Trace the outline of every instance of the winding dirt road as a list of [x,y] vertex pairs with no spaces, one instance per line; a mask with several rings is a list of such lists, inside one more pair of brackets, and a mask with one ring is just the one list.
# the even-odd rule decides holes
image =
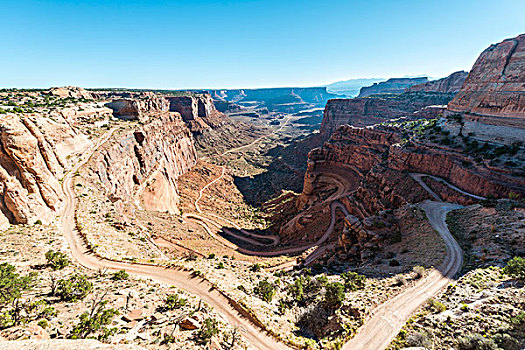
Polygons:
[[152,265],[112,261],[98,256],[89,251],[75,226],[75,215],[76,197],[72,185],[73,176],[80,167],[87,163],[94,152],[111,137],[113,129],[98,145],[90,150],[82,161],[74,167],[64,178],[62,186],[65,195],[63,212],[60,221],[60,226],[70,247],[73,258],[81,265],[90,269],[107,269],[111,271],[125,270],[129,273],[145,278],[149,278],[158,282],[173,285],[190,293],[198,296],[212,307],[219,313],[233,326],[238,328],[240,332],[250,344],[251,348],[259,350],[270,350],[289,349],[288,347],[277,341],[255,325],[244,312],[239,311],[240,309],[233,301],[218,290],[214,288],[212,284],[205,280],[192,277],[190,273],[184,270]]
[[448,285],[460,270],[463,263],[463,252],[448,230],[446,223],[446,212],[462,207],[460,205],[430,201],[424,201],[419,205],[425,211],[431,225],[439,232],[445,243],[447,253],[445,259],[438,269],[434,271],[415,285],[392,299],[382,304],[372,311],[372,317],[367,320],[356,336],[343,346],[343,350],[360,350],[383,349],[387,347],[399,332],[410,316],[431,297],[438,293],[441,289]]

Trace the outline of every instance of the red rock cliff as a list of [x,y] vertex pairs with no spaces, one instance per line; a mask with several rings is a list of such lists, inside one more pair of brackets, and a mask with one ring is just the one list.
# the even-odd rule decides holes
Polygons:
[[421,91],[428,92],[454,93],[457,93],[462,87],[468,74],[467,72],[463,71],[458,71],[444,78],[432,81],[422,84],[412,86],[405,91],[410,92]]

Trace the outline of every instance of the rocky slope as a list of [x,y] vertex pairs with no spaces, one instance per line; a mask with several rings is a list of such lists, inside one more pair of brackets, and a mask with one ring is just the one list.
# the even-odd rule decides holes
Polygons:
[[491,46],[481,53],[468,76],[462,89],[448,105],[449,113],[460,113],[463,118],[461,127],[464,134],[473,133],[474,137],[487,141],[508,143],[525,141],[525,33],[514,38],[505,40],[500,43]]
[[432,81],[425,83],[412,86],[405,90],[408,92],[422,91],[429,92],[454,93],[457,93],[462,87],[468,74],[467,72],[463,71],[455,72],[444,78]]
[[139,120],[146,123],[150,117],[164,113],[169,112],[169,103],[166,99],[150,93],[146,93],[134,98],[125,98],[115,99],[105,105],[113,110],[113,114],[120,119],[129,120]]
[[419,78],[391,78],[384,82],[374,83],[372,86],[362,87],[358,96],[360,98],[367,97],[376,94],[397,94],[402,93],[408,88],[414,85],[422,84],[428,82],[428,77],[421,77]]
[[[325,107],[324,114],[320,129],[321,134],[325,134],[326,138],[341,125],[367,126],[376,124],[402,117],[419,118],[419,115],[415,113],[429,106],[438,105],[445,105],[452,99],[453,95],[449,94],[418,92],[411,92],[389,97],[362,98],[346,99],[335,99],[329,100]],[[428,113],[421,116],[428,117]]]

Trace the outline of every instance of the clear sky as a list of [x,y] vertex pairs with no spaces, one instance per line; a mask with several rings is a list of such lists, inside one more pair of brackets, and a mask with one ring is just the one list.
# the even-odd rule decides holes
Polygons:
[[434,77],[444,76],[456,70],[469,69],[481,51],[489,45],[525,32],[525,0],[287,0],[193,0],[189,1],[135,0],[0,0],[2,18],[0,22],[0,87],[42,87],[72,85],[92,87],[181,88],[216,88],[294,86],[315,86],[349,78],[382,77],[427,74]]

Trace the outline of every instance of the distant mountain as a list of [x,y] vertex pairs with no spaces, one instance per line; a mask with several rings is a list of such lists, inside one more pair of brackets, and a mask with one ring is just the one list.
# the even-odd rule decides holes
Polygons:
[[347,97],[356,97],[359,93],[360,89],[365,86],[369,86],[375,83],[386,81],[388,79],[382,78],[359,78],[355,79],[351,79],[343,81],[339,81],[331,84],[326,85],[328,92],[343,95]]

